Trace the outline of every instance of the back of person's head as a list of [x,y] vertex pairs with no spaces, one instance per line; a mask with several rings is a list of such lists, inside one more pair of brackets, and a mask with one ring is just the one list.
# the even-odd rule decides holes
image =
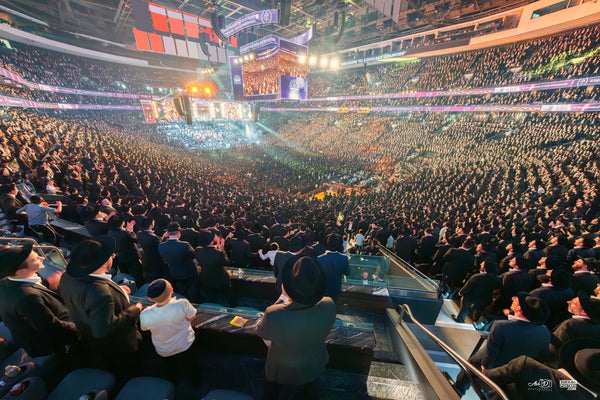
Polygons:
[[275,250],[275,251],[279,250],[279,246],[278,243],[274,242],[270,244],[270,250]]
[[153,220],[153,219],[149,217],[145,217],[141,222],[140,221],[139,228],[143,230],[148,230],[152,226]]
[[475,245],[476,243],[474,239],[468,238],[470,239],[465,240],[463,244],[463,247],[466,249],[472,249]]
[[565,270],[560,268],[552,269],[550,280],[553,286],[559,289],[565,289],[570,287],[571,281],[571,274]]
[[42,203],[44,199],[40,196],[38,195],[34,195],[30,197],[30,200],[32,204],[40,204]]

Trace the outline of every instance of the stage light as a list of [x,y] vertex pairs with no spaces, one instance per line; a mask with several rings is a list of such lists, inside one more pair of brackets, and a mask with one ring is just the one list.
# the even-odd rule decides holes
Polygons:
[[191,86],[190,90],[191,90],[192,93],[197,93],[199,90],[200,89],[196,86]]
[[309,61],[309,65],[313,66],[316,65],[317,61],[317,60],[316,56],[311,56],[308,61]]
[[298,62],[301,64],[306,64],[307,60],[307,59],[306,55],[300,55],[298,58]]
[[340,64],[339,59],[335,58],[332,58],[330,62],[330,68],[333,70],[338,70],[340,66]]
[[205,87],[204,89],[204,93],[207,95],[210,95],[211,93],[211,91],[209,87]]
[[328,58],[326,57],[322,57],[320,61],[320,66],[324,68],[328,66],[329,62]]
[[239,58],[236,58],[233,60],[234,64],[239,64]]
[[252,53],[249,54],[249,59],[252,60],[254,60],[255,59],[255,55]]

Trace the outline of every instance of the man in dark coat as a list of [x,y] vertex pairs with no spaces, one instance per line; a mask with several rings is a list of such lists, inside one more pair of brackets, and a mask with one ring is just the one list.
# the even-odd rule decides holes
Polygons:
[[342,285],[342,275],[350,276],[350,269],[348,257],[340,253],[342,245],[342,238],[336,234],[331,234],[326,237],[326,252],[318,257],[318,261],[321,268],[324,272],[326,280],[326,288],[325,295],[332,298],[334,302],[337,302],[337,296],[341,293]]
[[[521,292],[512,298],[511,310],[513,313],[510,320],[496,320],[493,324],[487,341],[481,349],[469,358],[469,362],[478,369],[484,368],[489,369],[502,365],[519,356],[523,355],[534,357],[547,354],[551,336],[549,331],[543,324],[549,315],[549,311],[543,300],[530,296],[525,292]],[[466,374],[462,371],[458,375],[454,387],[461,398],[470,386],[470,382]]]
[[591,339],[598,338],[600,334],[600,301],[597,297],[592,297],[584,291],[580,291],[577,296],[568,301],[568,310],[573,316],[559,324],[552,332],[552,345],[550,349],[551,354],[556,357],[561,346],[568,341],[575,339]]
[[266,383],[264,399],[276,399],[281,385],[290,386],[300,386],[301,399],[312,400],[318,398],[318,377],[325,368],[329,358],[325,340],[334,324],[336,313],[335,303],[329,298],[324,296],[326,283],[323,272],[316,262],[307,257],[302,257],[292,265],[286,265],[282,273],[283,293],[288,299],[284,301],[280,298],[276,303],[266,309],[264,316],[257,326],[257,332],[264,339],[270,341],[265,366]]
[[107,235],[113,238],[116,244],[116,256],[115,260],[120,272],[126,273],[133,276],[136,282],[141,283],[143,279],[142,275],[142,271],[139,253],[136,246],[137,239],[133,232],[133,228],[135,221],[131,220],[124,229],[124,220],[118,215],[114,215],[108,220],[109,230]]
[[[32,249],[32,244],[27,244],[22,247],[12,247],[0,246],[0,316],[11,332],[16,344],[26,350],[28,354],[34,357],[49,355],[53,353],[59,356],[64,356],[68,351],[67,346],[77,342],[76,326],[70,319],[70,314],[59,295],[54,291],[44,286],[37,272],[44,268],[42,263],[43,259]],[[49,283],[55,290],[61,274],[57,273],[48,277]]]
[[444,256],[445,264],[442,271],[443,273],[443,281],[451,290],[461,285],[468,272],[474,269],[474,256],[471,252],[475,244],[474,240],[468,239],[463,244],[461,248],[450,248]]
[[151,218],[146,218],[141,223],[140,227],[142,230],[135,235],[138,243],[142,249],[142,268],[143,282],[148,283],[160,278],[168,278],[168,267],[164,260],[159,254],[158,247],[161,242],[159,237],[153,232],[154,222]]
[[599,262],[593,258],[584,258],[582,259],[578,259],[573,263],[572,268],[574,271],[571,281],[571,286],[576,293],[583,290],[590,294],[593,294],[595,289],[600,282],[598,275],[591,273],[591,269],[595,267]]
[[83,211],[83,218],[85,221],[85,226],[92,238],[102,235],[107,234],[109,230],[109,226],[105,220],[107,215],[100,211],[100,207],[96,205],[94,206],[87,206]]
[[172,283],[176,292],[186,297],[194,303],[199,301],[198,292],[198,280],[199,274],[195,259],[194,249],[187,242],[179,241],[180,233],[180,228],[178,223],[175,222],[168,225],[167,230],[168,240],[157,247],[160,255],[167,263],[169,270],[169,279]]
[[200,245],[199,241],[200,237],[199,232],[194,228],[195,226],[193,219],[187,219],[184,221],[186,229],[182,230],[180,234],[180,240],[187,242],[194,248]]
[[434,236],[433,236],[431,228],[426,228],[424,232],[425,233],[419,242],[417,246],[416,253],[419,262],[428,263],[432,262],[432,259],[438,239]]
[[206,235],[211,235],[210,245],[203,247],[197,247],[195,250],[195,258],[201,270],[200,275],[200,283],[207,293],[207,297],[206,301],[213,303],[217,302],[218,296],[222,292],[228,299],[229,304],[226,305],[230,307],[235,307],[229,283],[229,275],[225,268],[227,261],[224,252],[216,248],[217,242],[216,236],[213,232],[207,231]]
[[90,352],[92,365],[113,371],[119,378],[124,379],[131,376],[136,371],[136,352],[141,341],[141,335],[136,326],[142,307],[140,303],[130,304],[127,289],[116,284],[107,273],[111,269],[116,245],[113,239],[107,236],[100,236],[93,240],[87,240],[79,244],[73,249],[67,270],[60,280],[59,291],[65,301],[84,343]]
[[394,244],[394,251],[400,258],[409,263],[411,263],[414,256],[414,253],[418,246],[417,240],[412,234],[411,229],[404,227],[399,236],[396,240]]
[[481,263],[479,273],[471,276],[459,292],[459,296],[462,296],[461,308],[457,316],[453,315],[451,316],[456,322],[463,323],[472,307],[480,313],[486,306],[492,302],[492,297],[493,291],[501,286],[501,280],[497,273],[498,266],[494,259],[488,258]]
[[244,234],[242,230],[236,230],[233,237],[226,239],[224,248],[228,256],[231,261],[232,266],[238,268],[245,268],[249,266],[251,262],[254,257],[251,251],[250,246],[243,238]]
[[548,283],[543,283],[541,287],[531,291],[529,295],[541,298],[548,306],[550,311],[550,315],[546,324],[549,329],[552,329],[564,320],[569,317],[567,309],[567,302],[576,295],[570,287],[570,274],[566,271],[562,269],[553,269],[550,274],[550,279]]

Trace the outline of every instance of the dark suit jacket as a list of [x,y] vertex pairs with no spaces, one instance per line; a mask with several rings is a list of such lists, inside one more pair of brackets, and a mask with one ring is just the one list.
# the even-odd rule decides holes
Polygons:
[[97,220],[87,220],[89,221],[85,222],[85,226],[88,231],[92,237],[93,238],[98,236],[107,234],[109,229],[108,225],[106,222]]
[[433,256],[435,249],[435,247],[438,241],[433,235],[427,236],[422,237],[418,244],[416,251],[419,256],[423,258],[429,258]]
[[576,294],[580,290],[584,290],[589,294],[593,295],[595,289],[598,283],[600,283],[600,279],[597,275],[589,273],[574,273],[571,279],[571,286]]
[[197,247],[195,250],[195,257],[201,269],[200,276],[200,280],[203,285],[210,288],[220,288],[229,284],[229,276],[224,267],[226,265],[227,261],[224,253],[213,246],[208,246],[206,247]]
[[7,195],[3,195],[1,199],[1,205],[3,210],[6,214],[9,219],[15,219],[17,211],[25,205],[15,197]]
[[337,252],[327,252],[318,257],[318,262],[325,274],[326,282],[326,287],[325,296],[333,297],[334,301],[341,292],[342,284],[342,275],[350,276],[350,269],[348,257]]
[[553,337],[552,340],[552,344],[558,349],[565,343],[574,339],[592,339],[597,338],[600,334],[600,324],[596,321],[591,319],[575,318],[569,318],[558,325],[552,332]]
[[530,322],[519,320],[496,320],[493,324],[487,341],[481,353],[476,353],[473,357],[481,355],[480,363],[488,369],[502,365],[519,356],[524,355],[535,358],[539,355],[546,355],[549,349],[551,334],[547,327],[543,325],[536,325]]
[[112,353],[124,352],[129,353],[137,350],[141,337],[136,325],[140,312],[135,306],[131,305],[128,298],[118,285],[110,280],[89,276],[75,278],[66,273],[62,276],[59,286],[59,291],[64,300],[83,339],[94,351],[101,353],[105,352]]
[[167,263],[169,270],[169,277],[174,280],[194,279],[198,277],[199,273],[194,259],[195,255],[194,250],[189,243],[173,239],[170,239],[158,246],[158,250],[160,255]]
[[502,281],[502,292],[504,297],[509,299],[516,294],[521,291],[528,291],[531,285],[531,277],[527,271],[516,270],[514,271],[509,271],[501,275]]
[[188,228],[182,231],[181,230],[181,235],[179,240],[187,242],[194,248],[198,247],[200,245],[199,241],[200,237],[200,233],[194,229],[190,228]]
[[115,241],[116,245],[116,251],[118,259],[118,262],[130,263],[138,261],[139,263],[140,256],[135,244],[136,244],[137,240],[136,236],[131,232],[129,232],[122,228],[112,229],[108,232],[108,236],[112,237]]
[[527,250],[524,254],[523,256],[527,262],[529,269],[532,269],[537,267],[540,259],[545,256],[545,254],[542,250],[536,249],[532,249],[534,250]]
[[233,267],[247,267],[251,263],[252,253],[249,244],[244,240],[229,238],[225,243],[225,249]]
[[[485,374],[492,380],[503,388],[508,397],[512,400],[536,400],[559,399],[566,398],[575,400],[592,398],[585,390],[578,386],[576,391],[568,391],[564,388],[560,388],[560,380],[570,380],[570,378],[555,369],[553,369],[527,356],[521,356],[512,360],[506,364],[495,368],[486,370]],[[552,385],[543,390],[537,390],[532,384],[539,382],[542,380],[552,380]]]
[[48,355],[56,351],[64,351],[64,344],[76,342],[76,331],[75,324],[70,321],[69,313],[58,294],[40,285],[24,282],[11,281],[7,278],[0,280],[0,316],[9,329],[17,345],[24,348],[28,354],[34,357]]
[[482,308],[491,303],[493,291],[501,286],[501,279],[498,275],[479,273],[470,277],[462,288],[459,293],[463,298],[463,302],[473,304]]
[[276,279],[276,287],[278,291],[281,291],[281,272],[287,260],[294,256],[292,253],[284,251],[278,251],[275,256],[273,269],[274,275]]
[[474,256],[468,250],[461,248],[451,248],[444,256],[446,263],[443,268],[443,273],[447,282],[451,285],[459,285],[466,276],[468,272],[474,269]]
[[536,297],[541,298],[548,306],[550,310],[550,316],[545,325],[551,329],[570,316],[567,310],[567,301],[574,298],[575,294],[571,288],[562,289],[554,287],[541,287],[530,292],[530,295]]
[[158,249],[160,242],[160,238],[152,232],[148,231],[141,231],[136,234],[138,243],[141,247],[143,252],[142,255],[142,269],[144,281],[148,282],[160,278],[167,278],[169,273],[167,265],[164,260],[160,255]]
[[261,234],[257,233],[254,233],[249,235],[245,240],[249,243],[251,252],[256,253],[259,249],[266,250],[267,248],[266,244],[266,240]]
[[394,251],[399,257],[409,263],[412,260],[414,253],[417,248],[418,243],[415,237],[409,236],[403,236],[396,239],[394,246]]

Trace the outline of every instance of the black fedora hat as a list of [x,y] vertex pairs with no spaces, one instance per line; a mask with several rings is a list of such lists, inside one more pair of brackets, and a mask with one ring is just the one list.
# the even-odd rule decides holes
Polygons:
[[583,290],[577,292],[577,296],[579,299],[581,306],[588,316],[590,318],[596,321],[600,318],[600,299],[593,297],[587,292]]
[[66,270],[69,275],[75,277],[81,277],[86,276],[98,270],[115,252],[116,248],[116,244],[113,238],[107,235],[101,235],[92,240],[87,240],[77,245],[72,251],[69,263],[68,264]]
[[544,324],[547,320],[550,314],[549,308],[545,302],[541,299],[536,297],[530,296],[528,292],[520,292],[516,294],[524,317],[526,318],[531,322],[540,325]]
[[282,271],[282,283],[285,290],[291,299],[299,303],[307,305],[313,305],[322,299],[325,293],[326,285],[324,273],[314,260],[308,257],[302,257],[293,264],[287,262]]
[[589,386],[597,391],[600,387],[600,365],[598,353],[600,352],[600,340],[592,339],[575,339],[567,342],[562,345],[559,352],[560,365],[570,373],[585,386]]
[[2,246],[0,249],[0,278],[11,276],[15,273],[31,253],[33,248],[32,243],[27,243],[22,246],[16,247]]

